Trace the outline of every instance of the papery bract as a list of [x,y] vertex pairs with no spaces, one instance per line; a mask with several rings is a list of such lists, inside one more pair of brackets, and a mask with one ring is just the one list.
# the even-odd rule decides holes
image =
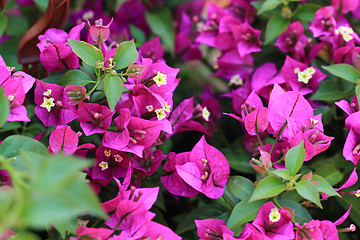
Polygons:
[[196,190],[184,181],[177,172],[176,170],[176,166],[185,164],[190,158],[190,154],[189,152],[185,152],[177,154],[173,153],[175,152],[171,152],[167,155],[169,160],[165,163],[163,168],[168,174],[164,176],[160,177],[161,183],[165,186],[166,190],[175,195],[177,195],[187,197],[193,197],[197,195],[198,195],[199,191]]
[[[259,210],[258,215],[253,222],[253,224],[258,230],[272,239],[293,239],[295,235],[293,229],[293,224],[290,215],[288,211],[284,209],[277,209],[271,201],[262,205]],[[274,212],[273,211],[278,213],[273,215],[277,216],[273,221],[270,214]]]
[[222,220],[218,219],[205,219],[203,220],[195,220],[195,223],[197,227],[197,233],[200,238],[200,240],[210,240],[214,239],[214,237],[218,238],[218,236],[223,237],[224,234],[228,234],[231,236],[235,233],[226,227],[226,223]]
[[78,116],[79,114],[78,120],[80,123],[80,125],[83,130],[85,135],[88,136],[95,133],[105,133],[111,125],[112,117],[115,113],[116,112],[111,112],[111,111],[108,107],[104,106],[94,103],[80,103],[77,112]]
[[228,162],[224,156],[220,151],[213,147],[207,144],[204,137],[202,137],[199,142],[195,145],[193,149],[190,153],[190,161],[182,165],[176,165],[176,170],[182,179],[188,184],[195,189],[201,192],[210,198],[217,198],[221,197],[224,192],[223,187],[226,185],[228,176],[230,172],[229,166]]

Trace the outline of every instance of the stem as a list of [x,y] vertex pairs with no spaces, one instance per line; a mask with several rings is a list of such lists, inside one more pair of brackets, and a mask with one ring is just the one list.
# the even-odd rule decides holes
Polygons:
[[89,95],[90,95],[94,92],[101,82],[103,78],[99,79],[98,79],[95,85],[90,91],[88,94]]
[[272,146],[269,153],[271,156],[274,147],[283,131],[285,128],[287,124],[287,121],[286,121],[280,130],[275,140],[275,141]]
[[281,159],[274,163],[272,163],[272,167],[273,166],[279,163],[284,160],[284,155]]
[[233,209],[235,207],[236,203],[233,201],[232,200],[230,196],[228,190],[227,192],[227,187],[226,190],[225,190],[223,195],[222,196],[223,200],[227,203],[230,208]]
[[257,126],[255,124],[256,135],[259,143],[262,151],[264,151],[263,147],[259,134],[257,130]]
[[273,197],[273,200],[272,200],[275,205],[279,208],[283,208],[282,207],[278,202],[275,197],[274,199]]

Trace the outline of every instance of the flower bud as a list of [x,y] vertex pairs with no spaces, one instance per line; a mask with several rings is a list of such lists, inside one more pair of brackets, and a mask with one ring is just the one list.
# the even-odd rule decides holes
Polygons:
[[89,31],[91,39],[96,43],[103,42],[104,42],[108,39],[110,35],[110,31],[109,27],[113,21],[113,17],[110,22],[105,26],[103,26],[103,20],[101,19],[96,20],[94,26],[91,26],[89,20],[88,23],[90,28]]
[[64,90],[65,92],[68,96],[69,104],[72,105],[76,105],[80,103],[86,99],[89,100],[89,96],[87,95],[86,94],[86,90],[84,86],[83,86],[70,85],[66,86]]

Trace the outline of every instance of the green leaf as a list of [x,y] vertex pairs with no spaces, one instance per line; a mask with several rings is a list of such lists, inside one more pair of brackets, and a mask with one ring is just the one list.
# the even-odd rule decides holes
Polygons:
[[154,34],[159,36],[163,42],[166,47],[168,48],[171,53],[174,53],[174,27],[171,14],[170,9],[169,9],[165,7],[157,7],[154,11],[145,13],[146,19],[151,29]]
[[258,14],[262,14],[264,12],[271,10],[275,8],[279,5],[280,5],[282,1],[280,0],[265,0],[260,9],[258,13]]
[[291,179],[290,172],[286,169],[279,169],[271,171],[271,174],[274,174],[279,177],[286,180],[290,180]]
[[315,186],[318,191],[326,194],[330,196],[336,196],[341,197],[327,181],[323,177],[314,174],[312,180],[318,182]]
[[256,186],[256,187],[253,193],[249,202],[252,202],[257,200],[262,199],[273,197],[278,195],[285,190],[286,190],[286,186],[285,183],[283,183],[282,179],[276,176],[268,176],[260,181]]
[[319,175],[326,179],[331,186],[333,186],[338,183],[343,179],[344,175],[345,174],[341,173],[339,169],[333,164],[326,164],[317,169],[315,173],[318,175]]
[[216,205],[207,205],[200,207],[196,208],[189,213],[182,215],[178,215],[180,218],[181,216],[180,221],[177,225],[176,232],[177,234],[181,234],[185,232],[197,228],[194,222],[195,218],[196,220],[200,220],[212,218],[217,218],[224,213],[224,208],[220,207]]
[[314,184],[309,181],[303,180],[301,180],[295,184],[296,191],[304,198],[314,203],[322,209],[322,206],[319,198],[319,194],[318,191],[314,185]]
[[0,129],[6,121],[8,117],[10,111],[9,108],[9,102],[5,93],[2,87],[0,87],[0,113],[1,111],[0,118]]
[[[318,88],[318,90],[312,95],[310,99],[313,100],[328,101],[332,102],[340,100],[348,97],[353,95],[354,93],[354,87],[352,83],[342,81],[338,81],[334,79],[331,79],[327,78],[319,83]],[[348,84],[343,84],[343,83],[347,83]]]
[[296,18],[302,22],[308,22],[313,21],[315,13],[315,12],[322,6],[311,3],[305,3],[303,4],[299,4],[298,8],[295,11],[293,15],[297,17]]
[[286,18],[285,18],[279,13],[275,13],[275,14],[271,16],[266,27],[265,34],[265,39],[264,44],[267,44],[274,40],[277,37],[286,30],[290,22],[290,19]]
[[355,92],[359,106],[360,106],[360,85],[358,85],[360,84],[356,85]]
[[280,200],[278,201],[280,205],[289,207],[294,210],[295,210],[294,221],[300,224],[302,224],[311,221],[312,219],[311,215],[309,213],[306,208],[305,208],[298,203],[294,201],[288,200]]
[[0,14],[0,37],[2,36],[6,28],[8,20],[7,16],[2,12]]
[[121,96],[123,89],[123,83],[119,76],[108,74],[105,76],[104,83],[104,91],[111,111],[113,111]]
[[343,79],[356,84],[360,82],[360,72],[351,65],[347,64],[333,64],[335,65],[323,66],[323,68],[332,74]]
[[249,202],[249,198],[245,198],[235,206],[231,213],[230,217],[227,223],[227,226],[230,230],[235,231],[242,225],[246,223],[254,220],[258,214],[259,208],[266,202],[265,200],[261,200],[252,202]]
[[78,215],[88,213],[98,216],[104,217],[105,215],[98,201],[97,197],[88,185],[84,175],[81,171],[87,164],[85,161],[72,157],[68,157],[60,155],[46,157],[30,152],[22,151],[20,157],[29,169],[24,169],[31,177],[28,178],[30,191],[24,205],[20,216],[22,220],[28,226],[37,229],[41,229],[51,224],[59,224],[70,221]]
[[96,62],[99,61],[104,62],[104,58],[102,52],[97,48],[83,41],[78,41],[70,39],[68,39],[68,41],[74,53],[80,57],[84,62],[92,66],[96,66]]
[[305,155],[305,150],[303,146],[303,142],[302,140],[299,144],[287,151],[285,158],[285,164],[286,168],[290,173],[291,176],[293,176],[298,172],[302,165],[304,161]]
[[131,24],[130,25],[130,31],[132,36],[134,37],[137,48],[138,47],[142,46],[142,44],[146,41],[146,37],[143,31],[139,28]]
[[125,41],[120,44],[117,48],[114,57],[114,62],[116,62],[116,68],[117,70],[128,67],[130,63],[134,63],[137,60],[138,56],[138,52],[135,45],[134,40],[130,40],[132,41]]
[[58,85],[59,85],[64,87],[68,85],[85,86],[90,83],[92,82],[91,78],[85,73],[79,70],[74,70],[74,69],[66,72],[60,79],[58,83]]
[[1,155],[7,158],[15,157],[15,156],[19,155],[20,151],[20,149],[37,153],[41,155],[47,156],[50,155],[48,151],[44,145],[38,141],[28,137],[19,135],[13,135],[8,137],[4,140],[0,146],[0,155]]
[[228,181],[227,186],[229,192],[238,198],[242,200],[246,198],[250,197],[254,190],[254,186],[253,182],[246,178],[241,176],[231,176]]

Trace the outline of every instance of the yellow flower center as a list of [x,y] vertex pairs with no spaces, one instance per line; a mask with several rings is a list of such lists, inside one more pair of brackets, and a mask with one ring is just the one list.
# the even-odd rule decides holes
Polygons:
[[49,99],[45,97],[43,99],[43,103],[39,106],[45,108],[46,108],[48,112],[50,112],[52,107],[56,106],[55,105],[54,100],[54,98],[49,98]]
[[166,78],[167,80],[167,75],[160,72],[157,72],[157,74],[153,79],[159,88],[162,85],[166,85],[167,83]]
[[114,158],[116,162],[120,162],[124,159],[118,154],[117,154],[113,156],[115,157]]
[[208,107],[204,107],[202,111],[202,117],[203,117],[205,121],[209,121],[210,113],[207,108]]
[[103,171],[107,169],[108,169],[108,163],[104,161],[103,161],[98,165],[100,166],[102,171]]
[[145,107],[147,108],[146,109],[150,112],[154,111],[153,110],[153,105],[149,105]]
[[158,120],[161,120],[165,118],[166,116],[165,111],[164,113],[164,108],[159,108],[161,109],[156,109],[155,112],[157,115]]
[[233,85],[238,86],[242,86],[243,84],[244,83],[242,78],[238,75],[233,75],[235,76],[232,76],[228,85],[230,86]]
[[51,89],[47,89],[47,91],[43,93],[43,96],[50,97],[52,92],[52,90]]
[[271,208],[271,213],[269,215],[269,220],[274,223],[279,221],[281,217],[281,215],[278,210],[277,208],[273,208],[272,210]]
[[10,102],[11,102],[15,99],[14,95],[8,95],[8,97],[7,97]]
[[111,150],[110,149],[106,149],[104,150],[104,154],[106,157],[110,157],[111,155]]
[[301,72],[299,68],[295,68],[294,71],[294,73],[297,74],[298,77],[298,81],[303,83],[306,84],[307,84],[312,77],[313,75],[316,71],[313,67],[309,67],[302,71]]
[[165,104],[164,108],[165,112],[166,112],[170,113],[171,109],[171,106],[167,104],[169,103],[165,102]]
[[340,34],[341,34],[344,40],[345,41],[347,42],[353,39],[353,36],[350,34],[354,34],[354,32],[352,28],[344,26],[340,26],[339,28],[335,30],[335,34],[339,35]]

